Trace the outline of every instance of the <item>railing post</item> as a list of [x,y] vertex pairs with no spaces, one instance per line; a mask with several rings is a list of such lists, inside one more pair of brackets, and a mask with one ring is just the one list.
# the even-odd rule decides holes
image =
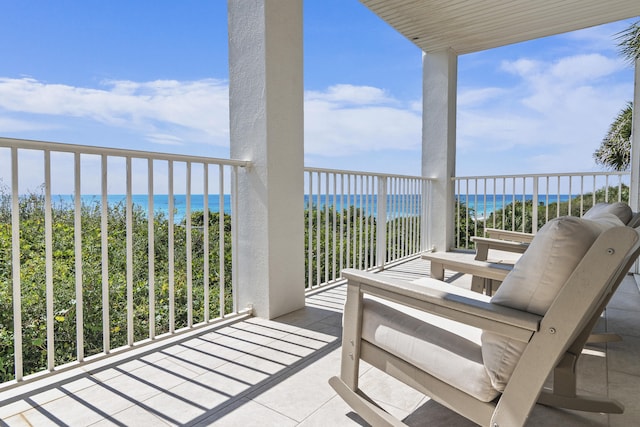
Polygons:
[[537,233],[538,215],[538,205],[539,177],[533,177],[533,195],[532,204],[533,202],[532,211],[532,233]]
[[377,223],[376,238],[376,262],[377,266],[383,268],[386,261],[386,245],[387,237],[386,239],[387,221],[387,178],[382,176],[378,178],[377,207],[376,219]]

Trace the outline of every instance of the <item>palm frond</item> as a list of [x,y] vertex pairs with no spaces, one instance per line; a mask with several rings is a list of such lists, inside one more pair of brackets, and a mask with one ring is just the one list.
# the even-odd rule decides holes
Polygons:
[[625,108],[619,112],[613,123],[611,124],[607,133],[603,139],[600,146],[593,154],[596,163],[616,171],[623,171],[629,169],[630,163],[631,141],[630,141],[632,122],[633,103],[629,102]]
[[640,59],[640,21],[637,21],[629,26],[629,27],[616,35],[616,40],[618,40],[618,46],[620,54],[626,59],[632,63],[639,59]]

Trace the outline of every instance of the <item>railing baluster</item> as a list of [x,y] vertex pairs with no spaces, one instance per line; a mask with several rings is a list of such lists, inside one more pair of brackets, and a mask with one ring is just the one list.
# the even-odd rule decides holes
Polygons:
[[14,376],[16,381],[22,381],[23,377],[23,340],[21,300],[21,270],[20,225],[19,193],[18,180],[18,149],[12,146],[11,150],[12,178],[11,176],[12,207],[11,211],[12,229],[12,293],[13,315],[14,347]]
[[231,193],[231,222],[232,267],[231,277],[232,281],[232,290],[233,312],[239,312],[237,294],[238,259],[237,255],[238,239],[238,223],[237,219],[238,215],[238,167],[233,165],[232,170],[231,184],[232,188]]
[[328,195],[329,187],[329,174],[325,173],[324,209],[325,217],[324,225],[325,231],[324,257],[325,261],[324,278],[324,282],[329,282],[329,237],[329,193]]
[[321,262],[320,264],[321,256],[321,191],[321,174],[322,173],[318,172],[317,177],[317,184],[316,205],[315,209],[316,209],[316,251],[316,279],[315,286],[318,286],[321,282]]
[[352,267],[351,262],[351,238],[350,234],[351,228],[351,219],[352,215],[351,214],[352,210],[351,195],[351,175],[347,173],[347,219],[346,246],[347,244],[346,253],[346,261],[345,265],[348,267]]
[[133,217],[132,213],[133,209],[132,196],[132,168],[131,157],[126,157],[126,282],[127,304],[127,333],[128,345],[132,346],[135,340],[134,335],[134,315],[133,292]]
[[364,264],[363,268],[366,270],[369,269],[370,262],[369,253],[369,222],[370,218],[369,209],[369,176],[362,177],[365,182],[365,186],[363,191],[364,195],[364,201],[363,214],[365,218],[364,223]]
[[332,211],[333,215],[332,228],[333,235],[332,242],[332,279],[333,281],[337,280],[336,269],[337,260],[336,253],[336,242],[337,238],[336,234],[337,224],[337,208],[336,210],[337,202],[337,174],[333,173],[333,198]]
[[573,181],[572,177],[570,177],[568,178],[569,182],[569,191],[568,210],[567,215],[572,215],[572,197],[573,191],[572,187]]
[[[226,242],[225,233],[225,211],[224,188],[224,168],[219,165],[219,183],[218,194],[219,200],[218,221],[219,243],[218,269],[219,273],[218,277],[219,307],[219,316],[223,318],[226,314],[226,280],[225,257],[225,246]],[[206,236],[207,247],[205,259],[208,261],[208,243],[209,239],[208,234],[208,214],[207,216],[207,231]],[[208,263],[207,261],[206,287],[209,288],[209,282]],[[209,304],[209,299],[207,296],[207,307]]]
[[307,239],[307,289],[311,289],[313,286],[313,268],[313,230],[313,173],[307,171],[308,181],[307,210],[307,228],[308,232]]
[[580,217],[582,217],[584,213],[584,175],[581,175],[580,178]]
[[193,292],[192,259],[192,232],[191,225],[192,225],[191,216],[191,162],[186,162],[186,195],[185,227],[186,239],[186,260],[187,310],[187,324],[189,327],[193,327]]
[[377,249],[377,265],[380,267],[384,267],[386,260],[386,235],[387,229],[386,225],[388,216],[387,207],[387,177],[382,177],[378,179],[378,189],[377,212],[376,219],[377,217],[377,239],[376,243]]
[[344,225],[346,212],[345,207],[344,191],[345,175],[340,173],[340,218],[341,216],[340,225],[340,277],[342,277],[341,273],[344,267],[344,261],[345,257],[344,250],[345,239],[344,234],[345,229]]
[[532,203],[533,207],[532,212],[532,233],[536,233],[538,229],[538,209],[539,201],[538,197],[539,189],[539,182],[538,177],[533,177],[533,198]]
[[54,309],[53,265],[53,225],[51,199],[51,155],[50,150],[44,150],[44,180],[45,196],[44,215],[45,237],[45,265],[46,313],[47,319],[46,323],[47,333],[47,368],[50,372],[54,370],[55,364]]
[[357,197],[359,197],[359,202],[358,217],[357,221],[358,227],[357,241],[354,242],[354,246],[357,247],[357,252],[358,256],[357,261],[357,268],[361,269],[363,266],[362,258],[363,258],[363,199],[363,175],[358,175],[360,184],[359,189],[357,184],[358,180],[356,178],[356,185]]
[[546,188],[545,192],[546,194],[546,198],[545,221],[546,223],[549,219],[549,203],[550,185],[550,181],[548,175],[546,178]]
[[149,339],[155,339],[156,334],[155,321],[155,305],[156,301],[155,288],[155,226],[154,203],[154,161],[150,157],[147,162],[148,166],[147,174],[148,194],[147,200],[148,206],[148,266],[149,318]]
[[[459,230],[461,226],[461,220],[460,222],[461,214],[461,197],[462,193],[461,186],[461,180],[457,180],[456,183],[457,187],[455,193],[456,191],[456,198],[454,210],[455,218],[454,217],[455,230]],[[454,240],[457,248],[461,246],[460,237],[460,233],[455,233]]]
[[111,350],[110,329],[110,316],[109,299],[110,295],[109,284],[109,260],[108,253],[109,249],[108,240],[108,199],[107,195],[108,191],[108,157],[102,154],[101,159],[101,246],[101,274],[102,296],[102,313],[103,351],[108,354]]
[[[478,181],[476,178],[474,181],[474,214],[472,219],[474,224],[474,235],[478,235],[478,227],[477,223],[478,217]],[[469,247],[469,241],[467,241],[467,247]]]
[[[203,164],[203,216],[202,220],[203,246],[203,284],[203,322],[208,323],[210,319],[210,294],[209,281],[210,277],[209,266],[209,213],[209,164]],[[220,206],[224,209],[224,193],[220,193],[218,198]],[[224,248],[223,242],[224,230],[218,235],[221,243],[220,247]],[[219,224],[224,222],[224,215],[219,213]],[[223,309],[222,308],[224,304],[220,304],[220,317],[222,317]],[[219,170],[223,170],[220,165]],[[222,255],[220,259],[225,258]]]
[[[209,196],[209,164],[203,164],[203,224],[202,228],[203,238],[203,307],[203,314],[204,322],[208,323],[210,319],[210,247],[209,224],[210,219]],[[219,226],[219,259],[222,269],[219,269],[219,284],[224,282],[224,213],[224,207],[225,203],[224,196],[224,192],[219,190],[218,194],[219,208],[218,224]],[[224,305],[224,286],[219,286],[219,317],[224,317],[225,310]],[[219,165],[219,182],[220,188],[223,188],[223,166]]]
[[527,195],[526,186],[527,181],[526,177],[522,177],[522,192],[521,196],[522,206],[522,227],[521,231],[526,233],[526,227],[525,229],[526,223],[526,193]]
[[175,225],[174,220],[174,179],[173,175],[174,165],[171,159],[168,163],[168,282],[169,318],[169,333],[175,333],[175,275],[174,232]]
[[556,217],[561,215],[561,202],[560,197],[559,199],[561,192],[560,190],[561,186],[562,178],[563,177],[559,176],[552,181],[555,183],[555,188],[552,189],[553,193],[553,197],[555,198],[556,202]]
[[74,221],[75,269],[76,313],[76,345],[77,361],[81,363],[84,359],[84,335],[83,280],[82,269],[83,265],[82,260],[82,243],[81,208],[82,204],[81,195],[81,170],[80,153],[75,153],[74,158],[74,194],[75,198]]

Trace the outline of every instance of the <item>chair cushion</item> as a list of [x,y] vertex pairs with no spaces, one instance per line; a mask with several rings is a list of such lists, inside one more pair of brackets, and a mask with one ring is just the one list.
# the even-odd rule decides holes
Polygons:
[[491,380],[484,366],[481,348],[481,330],[476,328],[386,301],[382,302],[374,298],[366,297],[363,302],[363,311],[362,338],[367,341],[393,354],[418,368],[482,401],[489,402],[500,394],[491,386]]
[[[570,217],[561,217],[550,221],[541,228],[522,257],[518,260],[490,302],[544,316],[562,287],[601,232],[611,227],[624,225],[616,216],[610,213],[602,212],[593,220]],[[526,345],[520,342],[488,332],[482,332],[482,350],[485,366],[495,389],[503,391]]]
[[595,220],[599,218],[604,214],[612,214],[619,218],[622,223],[626,225],[630,222],[633,216],[633,213],[629,205],[623,202],[610,203],[598,203],[588,210],[583,216],[583,218],[588,219]]

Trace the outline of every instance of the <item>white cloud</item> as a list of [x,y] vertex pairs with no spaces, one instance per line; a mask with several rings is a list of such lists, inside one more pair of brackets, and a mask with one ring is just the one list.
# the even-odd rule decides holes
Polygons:
[[404,106],[398,101],[388,96],[381,89],[365,86],[340,85],[331,87],[325,92],[308,92],[305,97],[305,153],[333,157],[385,150],[406,150],[419,149],[421,142],[421,113],[415,109],[415,102]]
[[157,135],[171,133],[175,143],[202,142],[220,146],[228,145],[228,87],[226,82],[213,79],[184,82],[159,80],[150,82],[114,81],[105,81],[99,89],[47,83],[30,78],[15,79],[9,78],[0,78],[0,108],[12,114],[25,113],[64,117],[74,117],[93,120],[111,126],[131,129],[152,141],[158,141]]
[[[503,87],[498,97],[483,98],[473,91],[483,92],[481,87],[460,92],[460,100],[480,98],[480,103],[461,102],[458,114],[458,145],[461,155],[474,156],[473,152],[492,151],[498,164],[502,158],[514,160],[499,165],[499,171],[522,172],[518,168],[527,168],[527,172],[547,171],[550,163],[564,171],[589,170],[595,167],[592,156],[607,128],[617,113],[633,95],[633,84],[622,60],[614,56],[608,57],[600,53],[570,55],[547,61],[527,58],[501,62],[500,69],[514,76],[516,80]],[[550,162],[550,157],[531,153],[526,160],[521,152],[544,153],[559,157],[560,161]]]
[[358,86],[347,84],[340,84],[331,86],[326,91],[307,91],[305,95],[306,100],[313,101],[322,101],[345,105],[367,105],[393,103],[393,99],[389,97],[383,89],[367,86]]
[[474,106],[481,105],[489,101],[494,100],[498,97],[502,96],[506,93],[505,89],[496,87],[489,87],[485,88],[473,88],[466,90],[461,90],[457,98],[457,103],[458,107]]
[[[185,82],[161,80],[148,82],[118,81],[103,82],[99,88],[87,88],[47,83],[31,78],[13,79],[0,77],[0,113],[4,111],[4,117],[0,116],[0,124],[6,132],[19,132],[39,129],[52,125],[62,127],[68,117],[102,123],[110,127],[128,130],[151,143],[166,146],[173,146],[196,142],[202,142],[219,146],[229,146],[228,116],[228,86],[226,82],[212,79]],[[405,105],[388,95],[382,88],[341,84],[328,87],[326,90],[305,92],[305,148],[308,154],[332,157],[386,149],[418,149],[420,145],[421,114],[415,103]],[[39,115],[36,120],[24,120],[20,115]]]
[[16,133],[23,132],[31,130],[41,130],[50,129],[54,126],[43,123],[35,123],[31,120],[20,119],[16,119],[9,117],[0,117],[0,128],[3,132],[8,133]]

